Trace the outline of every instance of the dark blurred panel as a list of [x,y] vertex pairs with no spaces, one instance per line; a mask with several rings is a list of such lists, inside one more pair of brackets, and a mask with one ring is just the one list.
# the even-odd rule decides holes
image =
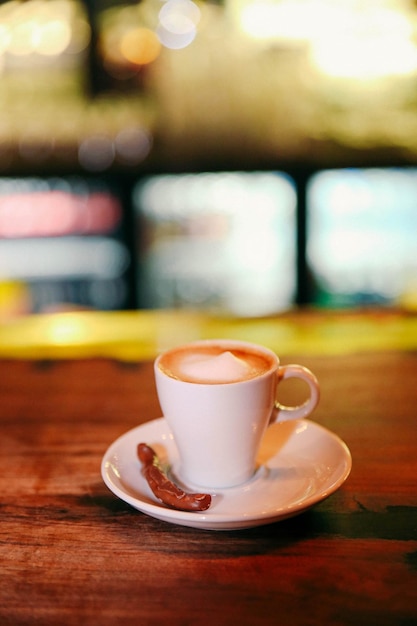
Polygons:
[[296,293],[296,223],[297,199],[294,181],[288,176],[279,172],[216,172],[182,175],[168,175],[154,176],[138,183],[134,191],[134,207],[142,236],[136,247],[140,267],[137,292],[142,306],[157,308],[194,308],[241,316],[256,316],[272,314],[294,306]]
[[307,259],[315,287],[313,297],[314,303],[327,306],[400,305],[417,298],[417,170],[413,168],[372,168],[323,171],[314,175],[308,184],[307,201]]
[[131,262],[129,249],[126,243],[125,222],[120,199],[110,187],[102,182],[75,178],[34,178],[4,179],[0,180],[0,294],[3,293],[3,316],[9,311],[32,313],[59,309],[88,308],[103,310],[123,309],[127,306],[131,294],[128,273]]

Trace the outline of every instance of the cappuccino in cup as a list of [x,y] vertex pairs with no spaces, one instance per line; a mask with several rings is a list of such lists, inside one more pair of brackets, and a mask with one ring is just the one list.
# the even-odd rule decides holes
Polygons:
[[[256,459],[263,436],[269,424],[278,420],[304,418],[314,410],[319,400],[319,384],[313,373],[301,365],[294,364],[281,366],[277,354],[265,347],[251,343],[232,340],[219,339],[198,341],[166,351],[157,357],[154,367],[157,392],[163,415],[170,428],[179,453],[178,463],[172,468],[174,478],[187,487],[217,490],[239,485],[250,480],[256,470]],[[310,395],[304,403],[295,407],[282,407],[276,399],[278,384],[283,380],[291,377],[300,378],[308,384]]]
[[159,359],[159,367],[166,375],[179,380],[192,383],[215,384],[235,383],[240,382],[263,375],[274,367],[276,361],[268,355],[252,348],[244,348],[225,344],[219,345],[207,343],[194,346],[184,346],[167,352]]

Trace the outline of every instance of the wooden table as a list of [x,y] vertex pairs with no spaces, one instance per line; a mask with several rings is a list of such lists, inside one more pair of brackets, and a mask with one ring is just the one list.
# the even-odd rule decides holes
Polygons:
[[388,349],[332,353],[286,354],[282,362],[301,361],[316,373],[321,383],[322,399],[313,419],[339,435],[349,446],[353,459],[352,473],[341,489],[307,512],[286,521],[241,531],[205,531],[164,523],[139,512],[115,497],[105,486],[100,475],[101,458],[112,441],[132,427],[160,416],[150,361],[90,357],[67,359],[8,358],[0,360],[0,443],[2,466],[0,477],[1,522],[0,527],[0,624],[13,626],[37,624],[42,626],[89,625],[230,625],[410,626],[417,623],[417,354],[415,349]]

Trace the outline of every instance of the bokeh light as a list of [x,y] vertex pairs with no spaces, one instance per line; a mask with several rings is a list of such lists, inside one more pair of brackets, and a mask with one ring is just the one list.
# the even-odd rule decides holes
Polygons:
[[129,127],[120,131],[115,138],[115,144],[116,156],[123,164],[132,165],[136,165],[140,163],[146,158],[150,151],[152,146],[152,137],[146,129],[141,127]]
[[282,44],[303,46],[308,51],[312,65],[325,75],[336,77],[368,79],[417,72],[417,47],[415,39],[415,19],[410,2],[386,0],[378,2],[336,2],[332,0],[278,0],[274,2],[265,2],[261,0],[247,0],[243,3],[235,0],[231,0],[231,10],[236,14],[241,30],[252,38],[261,41],[274,41]]
[[145,65],[154,61],[159,55],[161,46],[159,41],[154,32],[149,29],[141,27],[136,27],[127,31],[122,37],[120,44],[120,51],[126,60],[137,65]]
[[115,155],[115,150],[113,142],[107,135],[101,134],[97,134],[86,137],[80,144],[78,154],[79,162],[86,171],[99,172],[107,170],[113,163]]
[[67,52],[78,53],[85,49],[89,44],[91,32],[86,19],[80,13],[79,5],[73,0],[29,0],[25,2],[18,2],[14,0],[9,0],[0,7],[0,54],[7,54],[18,57],[25,57],[36,54],[48,57],[58,57]]
[[172,49],[180,49],[189,45],[194,39],[197,33],[197,27],[200,20],[200,10],[198,6],[190,0],[167,0],[159,12],[159,23],[156,32],[162,44],[166,47]]

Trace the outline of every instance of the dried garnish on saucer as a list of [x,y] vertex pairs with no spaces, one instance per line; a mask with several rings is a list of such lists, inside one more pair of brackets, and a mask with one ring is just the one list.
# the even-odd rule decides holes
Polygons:
[[157,455],[151,446],[144,443],[138,443],[137,450],[138,457],[142,464],[142,472],[150,487],[155,496],[165,504],[172,508],[184,511],[195,512],[207,510],[211,504],[211,495],[200,493],[187,493],[181,489],[171,481],[161,469]]

